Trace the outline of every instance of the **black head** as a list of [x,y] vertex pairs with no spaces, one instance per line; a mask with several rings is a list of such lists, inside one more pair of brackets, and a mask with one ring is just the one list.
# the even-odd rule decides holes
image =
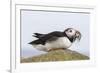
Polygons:
[[81,38],[81,33],[77,30],[72,28],[68,28],[64,31],[64,35],[65,33],[66,35],[69,39],[72,43],[73,42],[77,39],[80,40]]

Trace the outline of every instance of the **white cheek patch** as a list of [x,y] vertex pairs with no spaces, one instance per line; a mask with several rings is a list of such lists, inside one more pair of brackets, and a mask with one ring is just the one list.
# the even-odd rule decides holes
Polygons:
[[69,36],[71,36],[75,35],[75,31],[70,32],[66,31],[68,32],[64,32]]

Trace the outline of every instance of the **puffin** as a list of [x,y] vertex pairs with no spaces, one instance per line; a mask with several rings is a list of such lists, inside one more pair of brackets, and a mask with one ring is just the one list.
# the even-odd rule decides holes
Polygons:
[[61,48],[65,50],[69,48],[70,46],[71,48],[71,45],[76,41],[74,40],[79,40],[80,42],[81,37],[81,33],[77,30],[73,28],[69,28],[65,29],[62,33],[62,31],[55,31],[45,34],[37,33],[33,33],[35,34],[31,36],[38,38],[37,39],[30,42],[28,43],[30,44],[35,48],[41,51],[49,52],[49,51],[53,50],[57,49],[55,50],[61,49]]

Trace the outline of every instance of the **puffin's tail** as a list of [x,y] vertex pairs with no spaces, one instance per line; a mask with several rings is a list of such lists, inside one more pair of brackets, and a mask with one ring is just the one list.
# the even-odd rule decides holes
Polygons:
[[35,35],[31,35],[37,38],[42,38],[40,37],[44,36],[44,34],[36,33],[33,34]]
[[44,44],[41,40],[37,39],[39,40],[34,40],[34,41],[27,43],[33,45]]

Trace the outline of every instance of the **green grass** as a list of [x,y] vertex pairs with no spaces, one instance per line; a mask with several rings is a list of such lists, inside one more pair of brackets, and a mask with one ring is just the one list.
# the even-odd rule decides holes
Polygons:
[[23,58],[21,59],[21,63],[25,63],[36,62],[42,62],[55,61],[65,61],[78,60],[88,60],[89,58],[89,57],[81,54],[77,52],[66,49],[68,50],[66,50],[58,49],[60,50],[55,50],[51,51],[46,54],[44,54],[40,55],[27,58]]

